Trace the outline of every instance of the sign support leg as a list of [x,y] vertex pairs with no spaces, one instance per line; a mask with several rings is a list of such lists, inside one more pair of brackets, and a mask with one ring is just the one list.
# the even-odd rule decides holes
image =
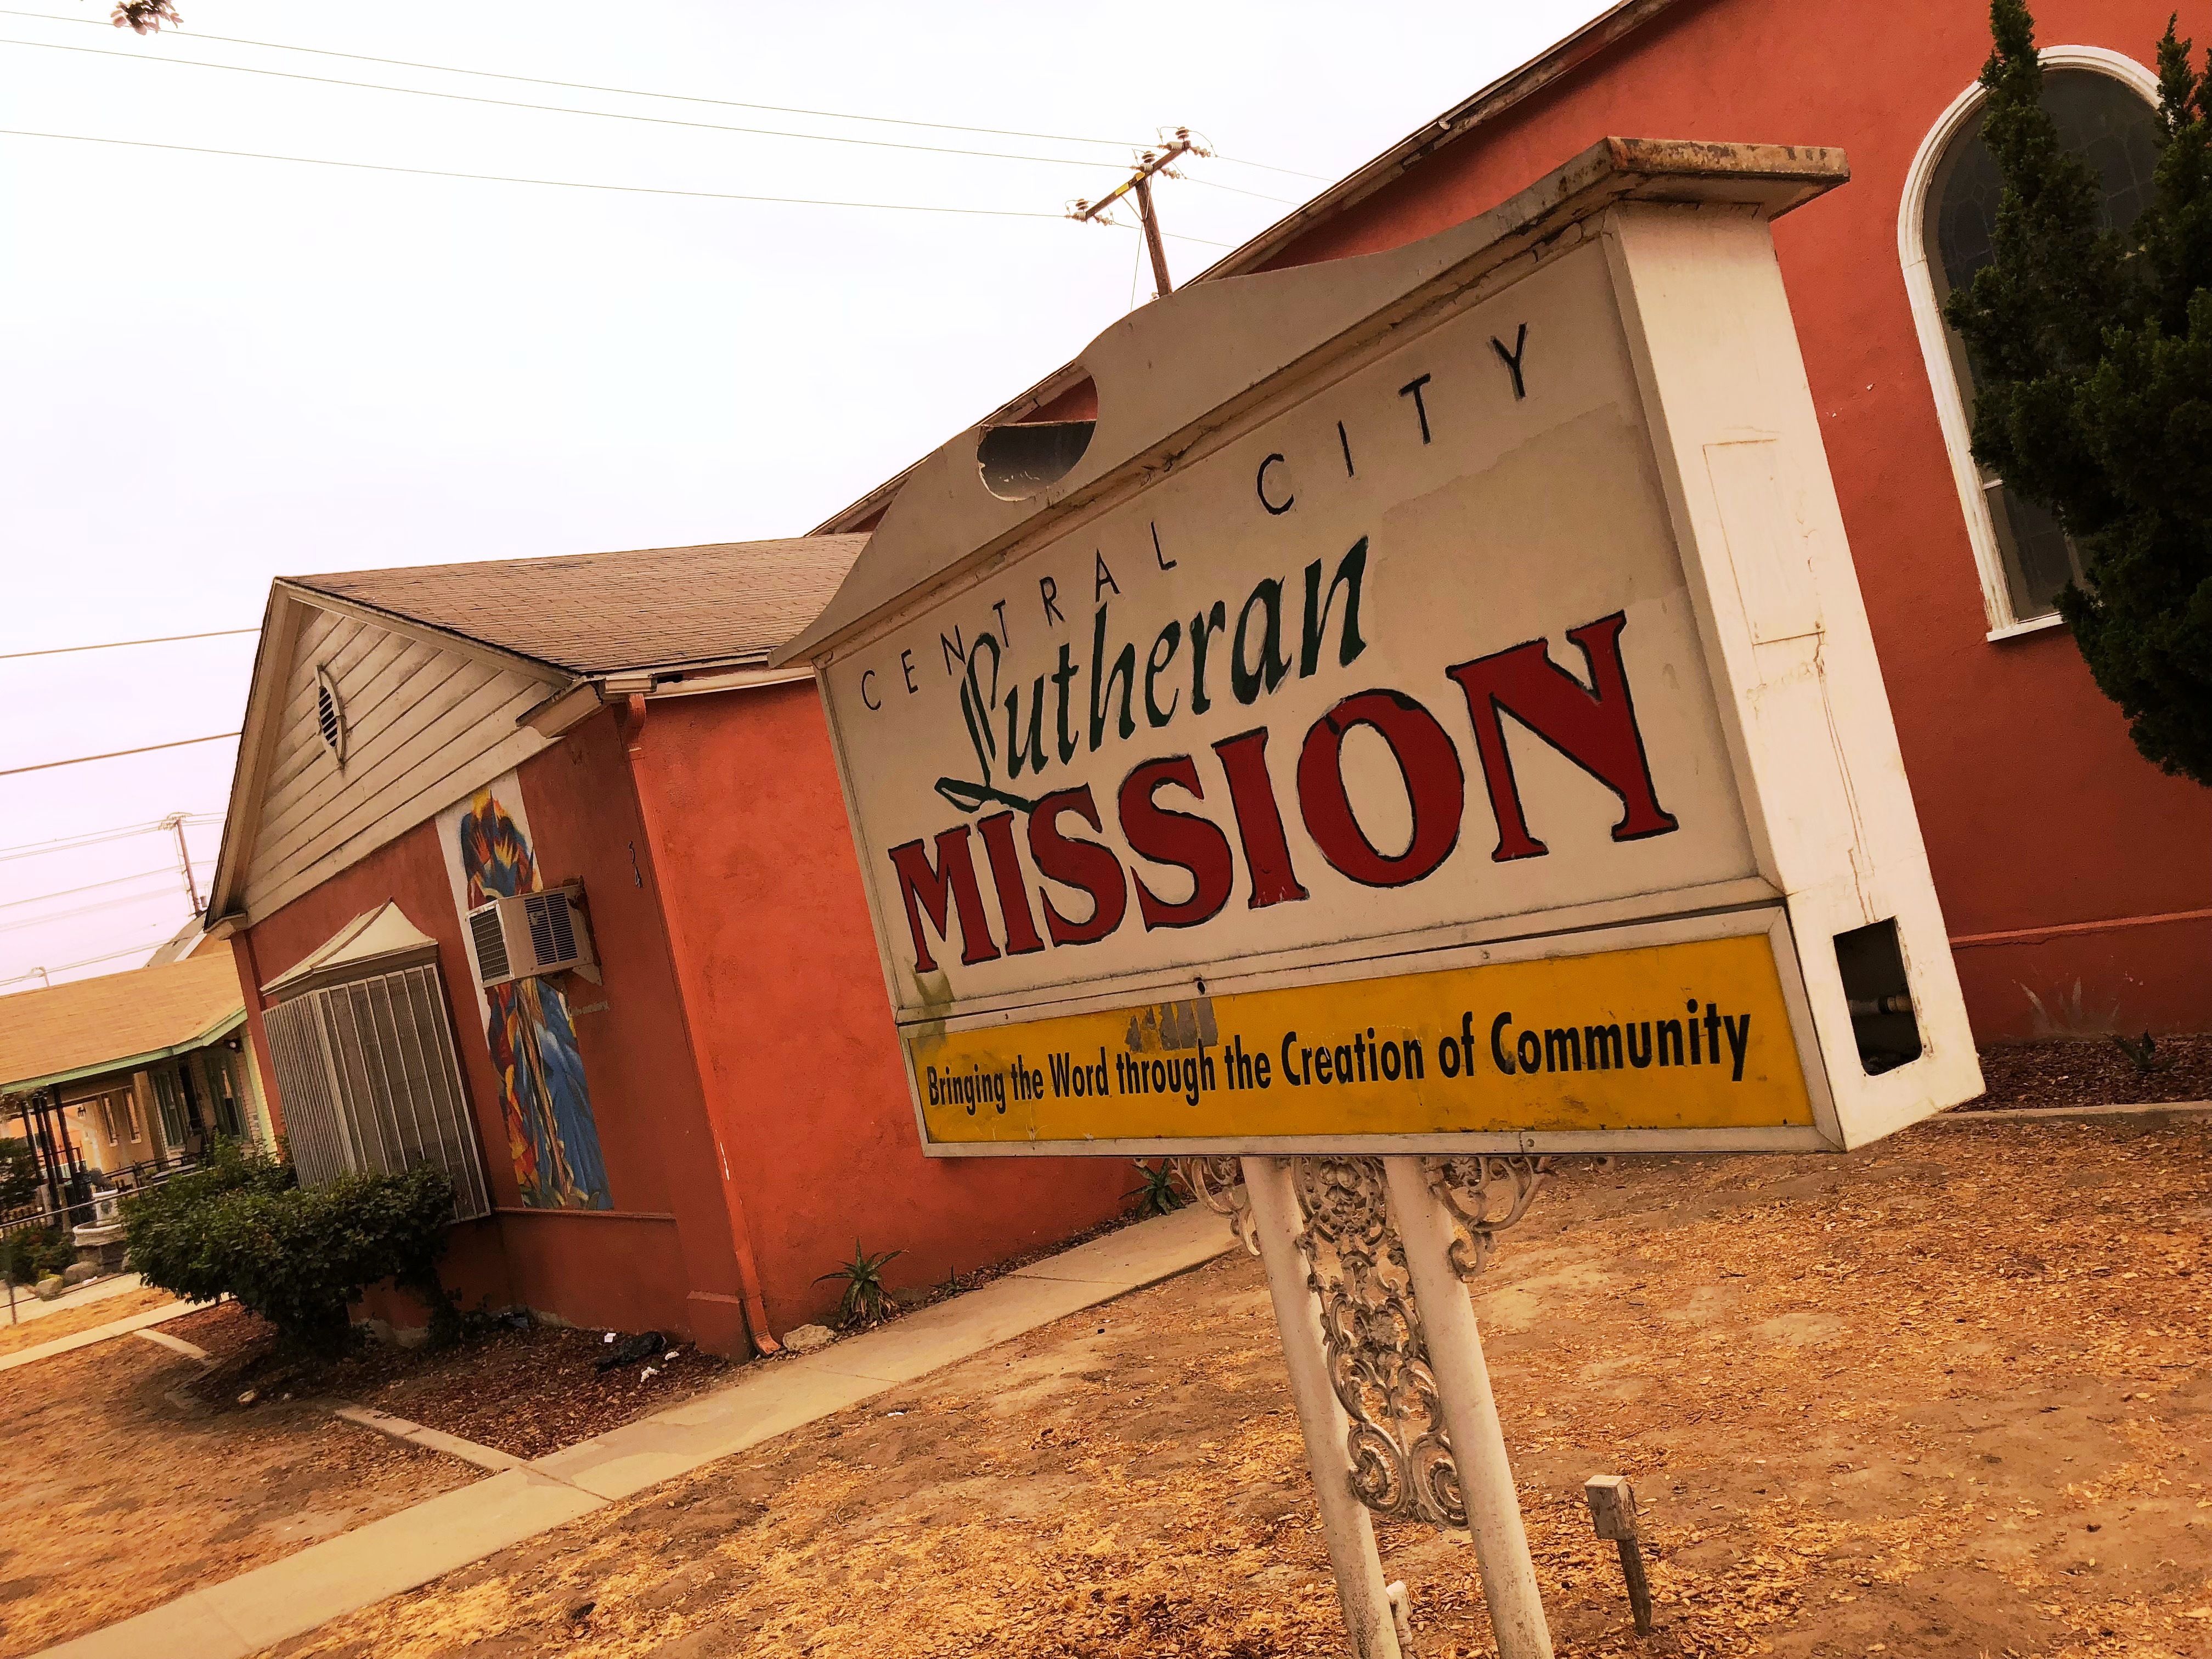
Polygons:
[[1240,1160],[1254,1225],[1287,1364],[1290,1382],[1322,1520],[1324,1538],[1355,1659],[1401,1659],[1369,1511],[1353,1493],[1345,1419],[1334,1391],[1317,1305],[1309,1285],[1307,1264],[1297,1241],[1302,1222],[1289,1164],[1275,1157],[1248,1156]]
[[1382,1158],[1395,1224],[1402,1243],[1443,1408],[1500,1659],[1552,1659],[1553,1650],[1508,1455],[1471,1301],[1451,1258],[1456,1237],[1449,1211],[1430,1187],[1424,1158],[1395,1154]]

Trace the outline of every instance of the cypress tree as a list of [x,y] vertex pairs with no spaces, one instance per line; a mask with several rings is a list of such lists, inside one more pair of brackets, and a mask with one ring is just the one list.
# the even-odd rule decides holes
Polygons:
[[2212,64],[2200,75],[2172,20],[2159,46],[2161,143],[2153,201],[2131,228],[2101,227],[2099,181],[2087,161],[2066,149],[2040,100],[2043,76],[2025,0],[1991,0],[1993,51],[1979,78],[1988,94],[1983,133],[2003,181],[1990,263],[1946,302],[1945,317],[1963,337],[1975,378],[1972,453],[2014,492],[2051,510],[2075,544],[2087,581],[2063,590],[2057,605],[2098,685],[2125,713],[2137,749],[2163,769],[2212,786]]

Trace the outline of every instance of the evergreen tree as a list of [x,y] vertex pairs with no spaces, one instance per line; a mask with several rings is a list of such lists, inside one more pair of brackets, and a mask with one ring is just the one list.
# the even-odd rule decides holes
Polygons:
[[2015,493],[2050,509],[2076,544],[2088,582],[2062,592],[2058,605],[2099,687],[2126,713],[2137,748],[2162,769],[2212,786],[2212,64],[2199,75],[2172,20],[2159,48],[2162,142],[2153,203],[2130,228],[2101,228],[2099,181],[2087,161],[2066,149],[2040,101],[2043,77],[2025,0],[1991,0],[1994,50],[1980,77],[1988,94],[1983,133],[2003,180],[1990,262],[1946,303],[1946,318],[1962,335],[1976,379],[1972,453]]

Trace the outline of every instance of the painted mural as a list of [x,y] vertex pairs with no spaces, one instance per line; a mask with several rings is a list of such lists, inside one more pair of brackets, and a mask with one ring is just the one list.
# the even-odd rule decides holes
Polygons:
[[[551,979],[528,978],[481,991],[479,1000],[493,1064],[499,1078],[501,1108],[521,1203],[531,1207],[607,1209],[612,1206],[591,1097],[566,996]],[[517,776],[511,772],[439,817],[438,829],[461,915],[494,898],[542,890]]]

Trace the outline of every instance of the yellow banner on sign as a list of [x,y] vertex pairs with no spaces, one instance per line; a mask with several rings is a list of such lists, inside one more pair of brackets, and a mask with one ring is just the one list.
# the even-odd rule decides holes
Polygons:
[[1811,1125],[1814,1117],[1770,938],[1764,933],[1168,1002],[954,1032],[930,1029],[905,1040],[928,1134],[933,1143],[991,1143],[1517,1131],[1652,1130]]

